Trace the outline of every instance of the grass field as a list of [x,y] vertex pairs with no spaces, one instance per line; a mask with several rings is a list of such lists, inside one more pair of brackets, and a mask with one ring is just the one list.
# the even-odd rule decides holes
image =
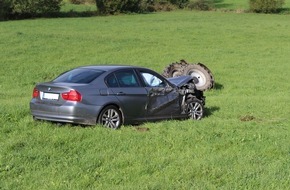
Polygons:
[[[289,15],[242,14],[213,12],[173,11],[175,12],[138,15],[126,15],[84,18],[41,19],[0,22],[0,147],[0,189],[153,189],[288,189],[290,185],[290,120],[290,95],[290,66],[289,62],[290,42],[290,30]],[[190,62],[203,62],[213,71],[217,85],[215,89],[205,93],[207,97],[206,116],[202,121],[165,121],[153,123],[146,123],[138,127],[150,128],[143,133],[132,126],[123,126],[120,130],[114,131],[99,126],[87,127],[67,125],[61,126],[47,122],[34,122],[29,112],[29,103],[34,85],[39,82],[50,80],[66,70],[80,65],[99,64],[124,64],[144,66],[161,73],[165,66],[182,58]]]

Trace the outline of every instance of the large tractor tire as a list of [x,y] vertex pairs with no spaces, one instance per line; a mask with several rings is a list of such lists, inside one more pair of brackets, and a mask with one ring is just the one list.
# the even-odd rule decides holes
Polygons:
[[192,76],[197,89],[203,91],[211,89],[214,87],[214,79],[212,74],[208,68],[202,64],[200,63],[196,64],[190,64],[186,67],[184,71],[184,75],[190,75]]
[[167,78],[180,76],[185,75],[191,75],[195,84],[197,89],[203,91],[211,89],[214,87],[214,78],[212,73],[211,72],[204,64],[200,63],[194,64],[190,63],[190,64],[183,60],[180,61],[182,62],[173,63],[166,67],[162,75],[166,77]]
[[166,67],[163,72],[162,75],[167,78],[182,76],[184,71],[185,70],[183,69],[189,65],[184,61],[183,60],[180,62],[173,63]]

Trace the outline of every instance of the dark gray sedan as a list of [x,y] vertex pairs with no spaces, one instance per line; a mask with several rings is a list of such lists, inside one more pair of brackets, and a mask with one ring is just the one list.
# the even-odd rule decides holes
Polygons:
[[119,66],[86,66],[73,69],[62,74],[52,81],[38,84],[35,87],[33,91],[33,97],[30,103],[30,108],[34,119],[41,120],[46,120],[58,122],[72,123],[90,125],[101,124],[107,127],[115,129],[119,128],[123,124],[133,124],[148,121],[153,121],[163,119],[191,118],[198,120],[202,118],[204,113],[205,98],[202,91],[196,90],[192,76],[183,76],[172,78],[165,78],[153,71],[146,68],[131,66]]

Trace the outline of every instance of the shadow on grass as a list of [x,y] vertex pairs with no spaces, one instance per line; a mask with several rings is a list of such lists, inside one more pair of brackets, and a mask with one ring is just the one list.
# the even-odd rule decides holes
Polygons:
[[204,112],[205,117],[209,117],[210,116],[215,112],[220,110],[220,108],[216,106],[211,106],[213,107],[206,107],[205,110],[205,114]]
[[280,14],[290,14],[290,8],[281,8],[279,11]]
[[[205,108],[205,117],[209,117],[211,115],[215,112],[220,110],[220,108],[216,106],[208,107],[207,105]],[[217,90],[220,91],[224,89],[224,86],[223,85],[219,83],[215,83],[213,90]]]
[[215,91],[216,90],[220,90],[224,89],[224,86],[223,85],[219,83],[215,83],[214,86]]
[[96,11],[78,11],[70,10],[72,11],[64,12],[56,12],[40,14],[24,14],[18,15],[20,14],[14,14],[10,15],[6,18],[1,20],[0,21],[17,20],[31,19],[44,18],[70,18],[85,17],[89,17],[100,16],[100,14]]
[[50,17],[59,17],[63,18],[70,17],[88,17],[99,16],[100,14],[96,11],[85,11],[79,12],[81,11],[76,11],[70,10],[72,11],[64,12],[55,13],[55,15],[50,15]]

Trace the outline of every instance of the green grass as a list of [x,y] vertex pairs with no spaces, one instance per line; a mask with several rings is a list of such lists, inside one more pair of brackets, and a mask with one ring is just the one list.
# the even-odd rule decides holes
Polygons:
[[[0,22],[0,91],[0,189],[229,189],[288,189],[290,185],[290,150],[289,146],[290,128],[289,84],[290,66],[289,62],[290,42],[290,32],[289,15],[237,14],[232,13],[176,11],[175,12],[140,15],[129,15],[83,18],[41,19]],[[50,80],[62,72],[80,65],[97,64],[124,64],[144,66],[161,73],[164,67],[180,59],[185,59],[190,62],[203,62],[213,71],[217,85],[215,90],[204,93],[207,97],[207,115],[202,121],[166,121],[144,124],[138,127],[150,128],[148,132],[142,132],[131,126],[125,126],[116,131],[100,127],[60,126],[47,122],[34,122],[29,112],[29,103],[34,85],[38,82]]]

